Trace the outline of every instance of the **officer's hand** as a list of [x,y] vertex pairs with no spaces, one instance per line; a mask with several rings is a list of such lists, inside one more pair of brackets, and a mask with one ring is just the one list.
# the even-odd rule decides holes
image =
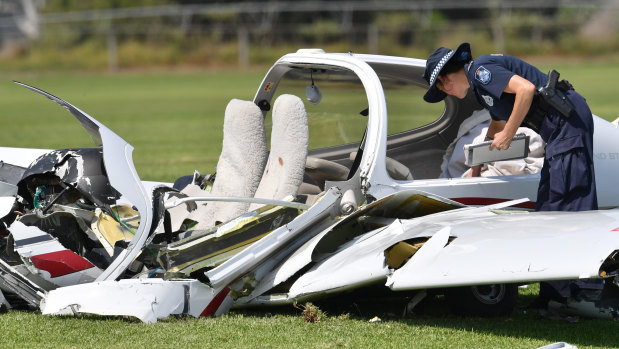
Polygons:
[[512,139],[514,135],[509,132],[505,130],[502,131],[497,133],[495,133],[493,141],[491,145],[490,146],[490,150],[493,150],[495,148],[498,150],[507,150],[510,146]]
[[471,167],[471,172],[470,170],[467,176],[470,177],[480,177],[481,175],[481,171],[482,165],[476,165]]

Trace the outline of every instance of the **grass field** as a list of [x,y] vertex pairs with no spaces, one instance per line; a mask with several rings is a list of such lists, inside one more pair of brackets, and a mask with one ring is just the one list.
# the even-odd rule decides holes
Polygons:
[[[304,323],[299,311],[290,307],[252,312],[234,311],[222,317],[213,319],[170,319],[154,325],[146,325],[127,319],[91,317],[74,318],[44,317],[39,314],[13,311],[0,315],[1,347],[282,347],[385,347],[476,348],[534,348],[554,342],[565,341],[582,348],[619,348],[619,322],[582,319],[577,324],[543,319],[537,313],[518,310],[511,317],[494,319],[462,318],[444,314],[442,300],[438,299],[427,315],[400,318],[401,307],[366,310],[363,305],[334,310],[325,307],[328,317],[319,323]],[[0,146],[44,148],[91,147],[92,143],[79,124],[64,110],[46,99],[10,82],[14,79],[37,86],[70,102],[88,113],[116,132],[135,147],[134,162],[143,179],[168,181],[197,169],[205,173],[213,172],[221,145],[221,130],[225,106],[231,98],[252,99],[266,70],[224,71],[136,72],[114,74],[17,75],[7,74],[0,76]],[[587,98],[594,113],[610,121],[619,117],[619,97],[614,79],[619,77],[619,65],[603,63],[587,64],[564,63],[554,66]],[[535,288],[521,290],[520,302],[525,305],[535,292]],[[386,321],[372,323],[367,321],[377,315]],[[550,65],[543,63],[540,67],[545,71]]]
[[[133,158],[142,179],[171,181],[196,169],[203,173],[213,173],[221,147],[223,116],[226,105],[233,98],[252,99],[267,69],[243,71],[214,71],[198,70],[174,72],[135,72],[119,74],[102,74],[88,73],[33,75],[7,74],[0,76],[0,119],[4,123],[0,129],[0,146],[44,148],[90,147],[94,144],[71,115],[47,99],[11,82],[16,80],[33,85],[64,99],[95,117],[135,147]],[[594,113],[608,120],[619,118],[619,99],[614,78],[619,76],[619,65],[610,63],[582,65],[565,63],[555,67],[586,97]],[[549,65],[541,64],[540,69],[547,70]]]
[[183,72],[131,73],[116,75],[94,75],[90,74],[7,77],[0,82],[0,110],[3,125],[0,131],[1,145],[6,146],[44,148],[93,147],[93,143],[75,119],[66,111],[54,103],[10,81],[17,80],[38,87],[66,100],[96,118],[135,147],[133,156],[137,168],[142,178],[168,181],[198,169],[203,172],[213,172],[221,146],[223,118],[225,106],[231,98],[252,99],[261,80],[264,71],[234,72],[187,71]]
[[[445,315],[445,306],[440,298],[428,307],[428,315],[414,315],[404,318],[400,316],[404,303],[400,307],[390,304],[375,303],[370,306],[361,302],[329,312],[317,323],[305,322],[299,311],[291,307],[250,312],[233,311],[219,318],[171,318],[148,326],[135,320],[94,316],[70,317],[49,317],[34,313],[12,311],[0,315],[0,325],[3,331],[0,348],[80,348],[103,347],[120,348],[131,347],[166,348],[172,347],[239,348],[255,347],[296,348],[333,348],[337,347],[360,348],[535,348],[555,342],[567,342],[580,348],[619,348],[618,325],[617,321],[582,319],[577,323],[549,320],[534,313],[519,309],[510,317],[488,319],[484,318],[467,318]],[[531,300],[531,291],[523,290],[520,298],[522,305]],[[381,322],[368,322],[375,316],[381,317]]]

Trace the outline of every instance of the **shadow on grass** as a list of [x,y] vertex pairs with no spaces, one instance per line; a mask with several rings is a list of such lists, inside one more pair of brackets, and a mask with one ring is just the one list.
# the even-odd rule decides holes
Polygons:
[[[400,297],[393,297],[393,292],[389,291],[383,292],[379,287],[363,294],[355,292],[320,301],[314,302],[329,318],[347,316],[351,319],[366,321],[378,316],[382,321],[396,322],[414,327],[427,326],[463,331],[483,332],[497,336],[534,339],[550,343],[562,341],[581,347],[593,346],[608,347],[619,347],[619,321],[598,319],[581,318],[575,323],[559,320],[552,320],[542,316],[535,310],[525,309],[537,296],[529,291],[521,292],[518,298],[518,304],[511,316],[486,318],[480,317],[464,317],[451,314],[445,298],[439,295],[429,296],[414,310],[415,314],[403,314],[407,304],[413,295],[402,293]],[[268,316],[272,314],[296,314],[301,316],[301,311],[291,306],[242,311],[246,314],[259,317]]]
[[[461,332],[467,334],[472,332],[513,339],[529,339],[547,343],[563,341],[580,347],[619,347],[619,322],[610,320],[582,319],[577,323],[550,320],[542,317],[535,311],[525,311],[524,306],[530,303],[535,297],[535,291],[520,291],[518,307],[511,316],[490,318],[451,316],[444,296],[432,296],[415,309],[415,314],[404,315],[404,309],[414,294],[408,293],[395,293],[381,286],[363,293],[357,291],[313,303],[318,306],[327,326],[337,326],[349,329],[366,329],[366,326],[359,326],[358,322],[366,322],[375,317],[379,317],[383,322],[396,323],[398,330],[410,328],[412,332],[418,332],[419,328],[445,329],[445,333]],[[7,324],[15,324],[16,328],[5,330],[14,332],[25,325],[34,328],[53,328],[64,337],[79,338],[83,332],[90,332],[93,327],[112,329],[128,338],[135,335],[151,335],[151,331],[172,330],[186,336],[198,333],[208,334],[207,339],[215,331],[221,336],[237,335],[238,328],[245,328],[254,323],[256,319],[274,318],[265,322],[267,327],[275,325],[278,329],[295,328],[291,323],[299,323],[303,317],[302,310],[305,303],[300,303],[297,308],[290,306],[236,310],[221,319],[193,319],[189,317],[172,317],[161,321],[160,325],[145,325],[133,318],[91,315],[47,317],[43,318],[38,314],[33,316],[13,310],[1,315]],[[28,336],[28,331],[14,336]],[[299,319],[299,321],[289,321],[290,317]]]

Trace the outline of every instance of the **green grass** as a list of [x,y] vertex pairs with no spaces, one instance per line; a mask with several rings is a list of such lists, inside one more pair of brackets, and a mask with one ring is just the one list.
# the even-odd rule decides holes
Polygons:
[[141,176],[146,179],[171,181],[181,175],[193,173],[194,168],[206,173],[213,171],[221,148],[223,117],[226,105],[231,98],[252,99],[265,72],[261,71],[225,72],[191,71],[172,73],[159,72],[155,73],[107,75],[85,74],[76,75],[12,76],[0,80],[0,119],[4,125],[0,128],[0,142],[1,146],[45,148],[90,147],[94,144],[75,119],[61,107],[41,96],[10,82],[12,78],[35,86],[66,100],[94,117],[135,147],[133,156],[136,167]]
[[[203,173],[213,173],[221,147],[223,118],[227,103],[233,98],[252,99],[267,69],[240,71],[227,70],[223,71],[193,70],[174,72],[136,72],[116,74],[79,73],[35,75],[22,73],[0,74],[0,145],[14,147],[49,148],[92,147],[93,143],[75,119],[63,109],[43,97],[11,82],[17,80],[38,87],[66,100],[94,117],[135,147],[133,157],[137,170],[144,180],[172,181],[182,175],[193,173],[196,169]],[[619,65],[610,63],[587,64],[563,63],[555,67],[587,98],[594,113],[608,120],[619,118],[619,100],[613,76],[619,76]],[[405,122],[407,114],[402,110],[410,105],[415,114],[436,112],[437,105],[422,103],[420,94],[411,96],[410,100],[418,103],[396,103],[406,98],[399,92],[389,96],[393,121]],[[354,116],[333,121],[355,130],[341,138],[346,141],[357,141],[364,131],[357,112],[366,107],[365,103],[337,105]],[[318,137],[310,140],[316,147],[335,143],[323,140],[330,134],[334,137],[341,128],[326,124]],[[329,98],[326,94],[318,108],[326,106]],[[541,68],[546,71],[550,65],[542,64]]]
[[[0,325],[3,332],[1,347],[69,348],[108,347],[227,347],[328,348],[339,347],[360,348],[535,348],[555,342],[564,341],[582,348],[615,348],[619,346],[619,336],[616,335],[619,325],[616,321],[583,319],[576,323],[549,320],[541,317],[534,312],[525,312],[519,309],[512,316],[492,319],[480,318],[466,318],[444,315],[444,301],[438,298],[426,308],[427,315],[400,316],[403,308],[391,303],[369,305],[362,303],[332,310],[321,307],[328,314],[317,323],[305,323],[300,311],[291,306],[250,312],[233,311],[219,318],[170,318],[149,326],[130,319],[100,317],[96,316],[64,317],[43,316],[36,313],[12,311],[0,315]],[[532,292],[524,289],[521,293],[522,302],[529,301]],[[375,316],[381,317],[381,322],[368,322]]]
[[[512,317],[494,319],[464,318],[446,315],[439,298],[435,313],[405,318],[399,317],[401,307],[389,314],[377,304],[379,310],[361,311],[344,298],[341,303],[349,305],[344,311],[325,309],[329,315],[324,321],[315,324],[303,322],[300,312],[290,307],[249,312],[234,311],[222,317],[212,319],[174,318],[151,325],[145,325],[133,320],[96,317],[49,317],[34,313],[12,311],[0,315],[1,347],[251,347],[337,347],[534,348],[554,342],[565,341],[582,348],[619,347],[619,322],[581,319],[577,324],[547,320],[534,313],[517,310]],[[152,72],[111,74],[59,74],[37,75],[5,74],[0,77],[0,146],[54,148],[92,146],[92,142],[72,116],[50,101],[10,82],[14,79],[37,86],[70,102],[96,118],[134,146],[134,162],[143,179],[170,181],[195,169],[208,173],[213,171],[221,145],[221,131],[225,106],[231,98],[252,99],[266,70],[245,71],[208,71]],[[586,96],[594,112],[609,121],[619,117],[619,97],[615,86],[619,71],[619,65],[600,63],[585,64],[563,63],[554,66]],[[523,304],[530,300],[532,291],[523,290],[520,297]],[[368,323],[376,314],[387,321]],[[547,70],[550,65],[542,64],[542,69]]]
[[593,113],[607,120],[611,121],[619,118],[619,92],[617,83],[619,78],[619,64],[615,63],[585,62],[566,62],[550,64],[546,63],[539,64],[538,66],[544,73],[553,68],[561,74],[561,78],[568,79],[574,86],[577,91],[585,97]]

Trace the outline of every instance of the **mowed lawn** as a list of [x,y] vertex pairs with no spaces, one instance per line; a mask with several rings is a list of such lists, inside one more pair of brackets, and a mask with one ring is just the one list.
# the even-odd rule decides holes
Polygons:
[[[16,80],[38,87],[67,101],[94,117],[135,147],[133,158],[140,176],[146,180],[170,181],[197,170],[203,173],[213,173],[221,147],[223,119],[226,106],[232,98],[252,100],[268,68],[246,71],[216,71],[198,70],[174,72],[135,72],[115,74],[82,73],[37,75],[0,75],[0,146],[54,149],[74,147],[92,147],[93,143],[77,121],[64,109],[47,99],[12,82]],[[586,97],[594,113],[608,120],[619,118],[619,98],[614,77],[619,77],[619,64],[587,64],[565,63],[555,67]],[[542,63],[541,68],[546,71],[548,66]],[[312,138],[323,134],[311,134]]]
[[[93,317],[45,317],[35,313],[12,311],[0,315],[0,347],[283,347],[506,348],[534,348],[563,340],[581,348],[619,348],[619,325],[618,321],[582,319],[577,323],[547,320],[534,312],[519,309],[510,317],[491,319],[454,317],[445,312],[444,303],[440,297],[426,314],[401,318],[403,306],[382,306],[378,301],[370,309],[363,304],[349,304],[342,298],[343,309],[324,308],[328,315],[319,323],[305,323],[298,310],[288,307],[248,312],[234,311],[220,318],[173,318],[149,326],[130,319]],[[133,158],[142,179],[168,181],[197,170],[204,173],[213,173],[221,146],[223,118],[225,107],[231,98],[252,99],[267,69],[249,71],[227,71],[133,72],[114,74],[79,73],[38,75],[0,75],[0,146],[44,148],[92,147],[93,143],[77,121],[65,110],[47,99],[11,82],[17,80],[36,86],[68,101],[96,118],[135,147]],[[619,65],[608,63],[582,64],[564,63],[554,66],[585,95],[594,113],[608,120],[619,118],[619,94],[616,87],[619,76]],[[530,302],[536,286],[521,290],[520,305]],[[377,315],[384,321],[368,322]],[[541,63],[542,70],[551,66]]]
[[191,174],[196,169],[204,173],[213,173],[221,149],[223,118],[227,103],[233,98],[252,100],[265,70],[242,72],[216,72],[198,71],[143,73],[129,73],[113,75],[101,74],[79,74],[36,76],[6,76],[0,79],[0,146],[42,148],[94,147],[93,142],[74,117],[63,108],[42,96],[11,82],[16,80],[39,88],[65,100],[94,117],[135,147],[133,157],[138,172],[143,179],[169,181],[185,174]]

